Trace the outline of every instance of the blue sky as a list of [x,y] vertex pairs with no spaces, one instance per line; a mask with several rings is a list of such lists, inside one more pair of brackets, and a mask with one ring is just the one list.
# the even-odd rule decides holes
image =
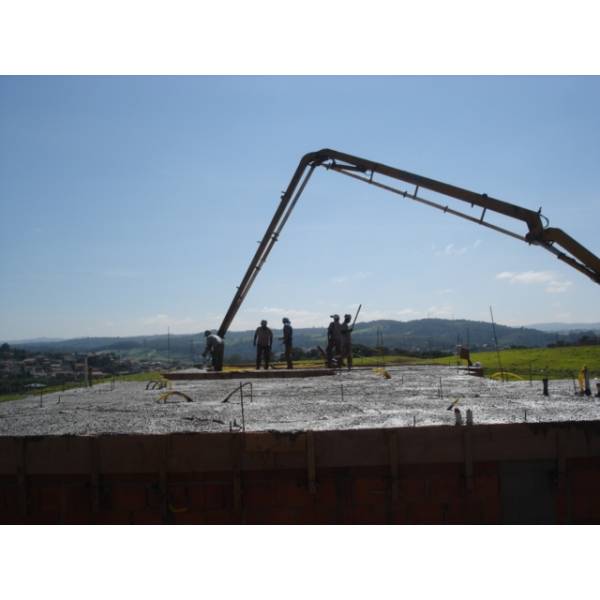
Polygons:
[[[597,255],[600,205],[600,77],[321,77],[1,77],[0,91],[0,339],[165,333],[194,332],[217,327],[302,154],[327,146],[538,210]],[[231,329],[254,328],[263,317],[278,327],[285,315],[297,326],[326,325],[332,312],[349,313],[362,302],[361,319],[434,317],[488,319],[491,304],[497,322],[515,325],[549,321],[600,321],[598,286],[542,250],[319,168],[312,179]]]

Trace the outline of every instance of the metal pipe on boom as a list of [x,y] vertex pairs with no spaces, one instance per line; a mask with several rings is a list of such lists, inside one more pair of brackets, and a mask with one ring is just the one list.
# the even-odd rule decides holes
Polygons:
[[[355,156],[329,149],[323,149],[303,156],[287,188],[283,194],[277,209],[239,286],[218,331],[221,337],[225,336],[242,303],[279,236],[292,211],[316,167],[321,166],[398,194],[407,199],[413,200],[516,238],[530,244],[538,245],[553,253],[556,257],[600,284],[600,259],[560,229],[545,227],[542,218],[541,211],[535,211],[478,193]],[[421,188],[483,208],[481,216],[477,218],[424,198],[418,193]],[[483,220],[487,210],[524,222],[529,231],[522,235]],[[414,185],[414,192],[410,192],[373,180],[375,173]]]
[[268,256],[299,197],[313,172],[315,165],[312,166],[302,182],[298,191],[294,196],[295,191],[310,163],[311,154],[307,154],[301,161],[296,170],[288,187],[282,196],[278,207],[241,282],[218,331],[219,336],[224,337],[257,275]]

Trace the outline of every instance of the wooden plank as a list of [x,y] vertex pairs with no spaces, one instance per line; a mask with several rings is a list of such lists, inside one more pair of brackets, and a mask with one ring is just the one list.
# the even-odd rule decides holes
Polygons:
[[308,431],[305,436],[306,444],[306,453],[307,475],[309,493],[314,494],[316,493],[316,461],[315,452],[314,435],[312,431]]
[[472,440],[472,425],[468,425],[464,427],[464,432],[463,436],[464,440],[464,457],[465,479],[466,489],[470,492],[473,488],[473,463]]
[[161,373],[161,376],[169,380],[219,380],[242,379],[269,379],[292,378],[303,378],[310,377],[331,376],[336,374],[335,369],[322,369],[280,369],[237,371],[226,371],[216,372],[212,371],[200,372],[167,372]]
[[395,503],[399,498],[398,490],[398,473],[399,469],[398,458],[398,449],[397,430],[391,430],[388,434],[388,439],[390,462],[390,469],[391,485],[392,499]]

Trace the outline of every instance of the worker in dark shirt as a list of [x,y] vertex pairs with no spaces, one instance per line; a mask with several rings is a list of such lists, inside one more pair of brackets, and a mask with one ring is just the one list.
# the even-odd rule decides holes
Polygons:
[[287,363],[287,369],[293,369],[292,354],[292,343],[293,329],[290,321],[287,317],[282,319],[283,325],[283,337],[279,339],[283,342],[285,359]]
[[341,337],[341,353],[342,363],[345,359],[348,370],[352,369],[352,346],[351,335],[354,328],[350,324],[353,316],[347,313],[344,317],[344,321],[341,325],[340,329]]
[[269,369],[269,363],[273,337],[271,329],[267,327],[267,320],[261,320],[261,326],[256,329],[254,336],[254,345],[257,349],[256,358],[256,369],[259,370],[260,368],[261,361],[264,360],[265,369]]
[[216,334],[212,334],[210,330],[206,330],[204,333],[206,340],[206,344],[205,349],[201,356],[205,357],[209,353],[212,358],[212,366],[214,371],[222,371],[223,366],[224,340]]
[[326,350],[327,363],[329,367],[337,366],[340,364],[341,346],[341,328],[339,315],[335,314],[330,316],[333,320],[329,325],[327,334],[328,336],[328,342]]

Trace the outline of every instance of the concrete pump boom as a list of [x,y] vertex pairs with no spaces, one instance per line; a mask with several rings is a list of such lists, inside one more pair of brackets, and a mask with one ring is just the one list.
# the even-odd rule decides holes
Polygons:
[[[400,195],[405,198],[416,201],[511,236],[530,244],[538,245],[553,253],[560,259],[600,284],[600,259],[560,229],[545,227],[541,211],[534,211],[481,194],[385,165],[329,149],[323,149],[303,156],[287,188],[281,197],[279,205],[240,284],[217,334],[224,337],[253,283],[269,254],[316,167],[321,166]],[[477,218],[420,196],[419,189],[425,189],[483,208],[482,214]],[[525,222],[529,231],[524,236],[483,220],[487,210]],[[412,191],[403,190],[374,179],[375,173],[416,186]]]

